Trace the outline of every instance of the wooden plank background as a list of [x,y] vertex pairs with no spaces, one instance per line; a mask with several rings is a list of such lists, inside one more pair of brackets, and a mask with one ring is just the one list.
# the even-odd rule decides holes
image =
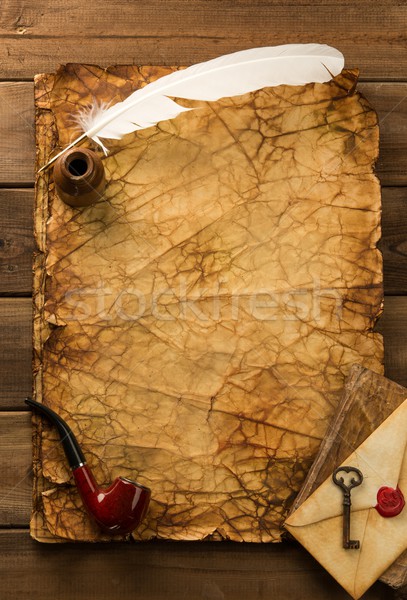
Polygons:
[[[30,598],[67,600],[78,599],[169,600],[183,598],[190,600],[326,600],[345,600],[349,596],[296,544],[264,545],[222,543],[163,543],[95,545],[73,544],[40,545],[29,538],[28,525],[31,506],[31,424],[22,399],[31,391],[31,280],[34,136],[33,77],[35,73],[54,71],[60,62],[87,62],[105,66],[116,63],[187,65],[251,46],[301,42],[324,42],[338,47],[345,54],[347,66],[361,68],[361,89],[378,111],[380,121],[381,149],[377,170],[383,186],[383,237],[380,245],[384,257],[385,297],[384,313],[376,328],[384,335],[386,375],[407,386],[407,56],[407,4],[405,0],[221,0],[121,0],[69,3],[64,0],[2,0],[0,15],[0,535],[0,599]],[[393,591],[379,582],[363,597],[370,600],[407,598],[407,590]]]

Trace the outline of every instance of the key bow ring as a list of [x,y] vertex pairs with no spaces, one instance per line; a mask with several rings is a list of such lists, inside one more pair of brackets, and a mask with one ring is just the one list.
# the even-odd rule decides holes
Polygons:
[[[333,474],[333,480],[336,485],[342,488],[345,492],[349,491],[354,488],[359,486],[363,481],[363,475],[361,471],[355,467],[351,466],[344,466],[336,468]],[[347,485],[343,476],[338,476],[342,472],[347,473],[347,474],[351,473],[356,475],[356,478],[354,477],[351,478],[349,483]]]

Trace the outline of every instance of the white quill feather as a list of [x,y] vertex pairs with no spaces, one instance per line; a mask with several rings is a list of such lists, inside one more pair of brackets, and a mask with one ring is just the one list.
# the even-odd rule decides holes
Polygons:
[[132,93],[127,99],[108,108],[95,106],[77,116],[84,129],[84,133],[50,161],[42,170],[57,159],[61,154],[87,137],[92,139],[108,152],[99,138],[119,139],[128,133],[155,125],[161,121],[173,118],[190,109],[181,106],[169,98],[213,101],[225,97],[240,95],[266,87],[282,85],[302,85],[313,82],[325,82],[342,71],[344,64],[343,55],[337,50],[329,46],[317,44],[294,44],[250,49],[223,56],[174,72],[159,79]]

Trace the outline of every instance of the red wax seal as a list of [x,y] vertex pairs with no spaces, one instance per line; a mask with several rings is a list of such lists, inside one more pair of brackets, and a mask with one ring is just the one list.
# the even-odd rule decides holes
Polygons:
[[405,506],[405,502],[403,494],[399,487],[395,489],[385,486],[380,488],[377,494],[377,504],[375,507],[381,516],[387,518],[394,517],[400,514]]

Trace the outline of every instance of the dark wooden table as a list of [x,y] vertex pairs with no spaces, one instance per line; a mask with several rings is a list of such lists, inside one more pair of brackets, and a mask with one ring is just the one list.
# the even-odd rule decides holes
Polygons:
[[[31,278],[34,138],[33,77],[36,73],[54,71],[60,62],[88,62],[105,66],[115,63],[186,65],[247,47],[298,42],[322,42],[334,45],[344,52],[347,66],[361,68],[361,89],[380,113],[381,153],[376,169],[383,185],[383,251],[386,295],[384,313],[377,326],[385,339],[387,376],[407,386],[407,78],[407,0],[147,0],[93,0],[86,2],[55,0],[2,0],[0,7],[0,441],[0,599],[77,600],[129,599],[158,600],[276,600],[287,598],[291,600],[346,600],[347,594],[297,545],[260,545],[221,543],[156,543],[95,545],[71,544],[42,545],[30,539],[28,528],[31,505],[31,419],[21,399],[31,391]],[[407,598],[407,592],[394,592],[379,582],[364,597],[369,600]]]

